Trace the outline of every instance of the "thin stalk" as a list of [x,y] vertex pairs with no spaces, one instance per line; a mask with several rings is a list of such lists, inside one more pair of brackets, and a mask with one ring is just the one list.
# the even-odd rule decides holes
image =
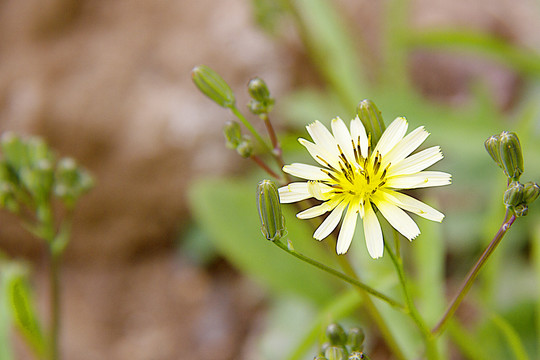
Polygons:
[[250,157],[254,162],[271,176],[277,179],[278,179],[282,178],[274,172],[261,158],[255,155],[250,156]]
[[435,336],[440,335],[445,327],[448,321],[454,314],[472,285],[482,267],[496,248],[506,233],[510,229],[516,218],[514,214],[507,220],[506,218],[494,237],[479,259],[468,273],[457,294],[454,298],[443,316],[436,326],[430,332]]
[[50,331],[50,360],[60,360],[59,345],[60,319],[60,268],[61,256],[50,248],[50,291],[50,314],[51,318]]
[[260,117],[263,121],[265,125],[273,147],[273,152],[276,157],[283,167],[284,164],[282,158],[282,151],[276,134],[272,124],[267,113],[263,113],[259,115],[261,116]]
[[324,271],[339,278],[348,283],[386,302],[393,307],[403,311],[406,308],[401,304],[376,290],[365,284],[323,264],[315,260],[295,251],[290,249],[287,245],[280,241],[275,241],[274,243],[283,250],[299,259]]
[[[398,360],[406,360],[406,357],[400,347],[381,314],[367,293],[363,291],[359,291],[363,301],[372,319],[376,324],[383,338]],[[339,256],[337,257],[342,267],[347,274],[355,279],[359,279],[347,257]]]
[[272,153],[272,150],[264,140],[258,132],[245,117],[238,109],[235,105],[234,107],[229,108],[233,113],[243,124],[252,134],[255,138],[261,145],[264,149],[266,151]]
[[[389,246],[385,243],[385,247],[396,269],[403,293],[408,311],[408,314],[416,325],[418,329],[421,333],[426,345],[426,354],[428,359],[439,359],[439,355],[436,343],[435,338],[431,333],[417,309],[411,296],[401,257],[397,257]],[[397,234],[394,234],[395,238],[399,238]]]

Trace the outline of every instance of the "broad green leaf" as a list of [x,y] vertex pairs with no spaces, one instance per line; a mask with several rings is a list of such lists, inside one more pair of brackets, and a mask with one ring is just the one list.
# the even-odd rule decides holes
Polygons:
[[[193,214],[200,227],[208,233],[217,248],[229,261],[246,274],[255,278],[272,290],[291,292],[308,297],[317,302],[322,302],[330,298],[333,292],[329,275],[287,254],[262,236],[257,212],[255,196],[256,183],[238,180],[226,180],[208,179],[198,181],[190,190],[190,203]],[[323,244],[314,240],[306,222],[295,218],[292,205],[283,206],[288,233],[286,237],[292,241],[295,250],[326,263],[332,262],[330,257],[323,250]]]

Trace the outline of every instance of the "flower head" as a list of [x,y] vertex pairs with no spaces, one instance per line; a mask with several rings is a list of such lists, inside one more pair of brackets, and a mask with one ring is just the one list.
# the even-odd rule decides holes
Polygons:
[[420,233],[418,226],[404,210],[414,213],[427,219],[440,222],[444,218],[443,214],[420,201],[400,192],[400,190],[446,185],[451,182],[451,175],[447,173],[423,170],[440,160],[443,156],[438,145],[410,155],[415,150],[422,144],[429,134],[422,126],[405,136],[408,126],[406,119],[399,117],[387,128],[376,145],[372,147],[361,120],[357,117],[350,122],[350,131],[340,118],[333,119],[331,123],[332,134],[319,120],[306,127],[314,143],[301,138],[298,140],[321,166],[316,166],[298,163],[284,166],[283,170],[292,175],[309,181],[306,182],[294,182],[279,189],[281,203],[291,203],[314,197],[323,203],[296,214],[299,219],[307,219],[331,212],[313,234],[314,238],[320,240],[326,238],[337,226],[343,216],[343,220],[338,237],[336,250],[338,254],[345,254],[350,246],[359,214],[363,222],[364,235],[369,254],[374,258],[382,257],[384,247],[382,231],[375,209],[379,211],[393,227],[411,241]]

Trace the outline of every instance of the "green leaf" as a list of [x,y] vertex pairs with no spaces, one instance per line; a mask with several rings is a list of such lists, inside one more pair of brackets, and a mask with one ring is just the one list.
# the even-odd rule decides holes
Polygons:
[[0,259],[0,359],[5,360],[12,360],[13,357],[11,349],[10,336],[10,323],[11,325],[10,309],[8,305],[8,300],[7,287],[8,279],[5,273],[7,267],[7,263]]
[[25,340],[38,357],[42,357],[46,352],[47,346],[39,320],[37,316],[34,297],[27,276],[26,269],[18,264],[14,264],[6,273],[6,289],[8,301],[13,321]]
[[[208,233],[218,250],[237,268],[266,286],[275,291],[295,293],[309,298],[320,303],[329,299],[333,292],[329,275],[302,262],[282,251],[262,235],[256,207],[256,182],[251,183],[246,181],[209,179],[200,181],[190,189],[190,203],[196,220],[201,228]],[[322,249],[322,244],[313,240],[307,223],[296,219],[290,205],[283,208],[288,235],[296,250],[328,264],[330,258]]]

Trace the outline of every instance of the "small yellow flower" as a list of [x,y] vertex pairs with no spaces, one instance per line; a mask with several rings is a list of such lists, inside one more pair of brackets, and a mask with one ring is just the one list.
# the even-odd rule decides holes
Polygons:
[[314,197],[323,203],[296,214],[299,219],[307,219],[331,212],[313,234],[314,238],[320,240],[326,238],[337,226],[345,213],[338,237],[336,250],[338,254],[345,254],[350,246],[359,214],[362,219],[365,239],[368,251],[372,258],[378,258],[383,255],[384,243],[380,224],[374,209],[373,204],[392,226],[410,240],[421,234],[418,226],[404,210],[411,212],[430,220],[441,222],[445,215],[418,200],[399,192],[399,190],[438,186],[450,184],[452,175],[442,172],[424,170],[444,157],[438,145],[411,155],[424,141],[429,134],[422,126],[405,136],[408,126],[406,119],[399,117],[387,128],[373,150],[361,120],[357,116],[350,124],[350,131],[340,118],[333,119],[331,123],[332,134],[319,120],[307,126],[307,130],[314,142],[300,138],[299,141],[322,167],[298,163],[284,166],[283,170],[292,175],[309,181],[306,182],[294,182],[279,189],[280,203],[291,203]]

